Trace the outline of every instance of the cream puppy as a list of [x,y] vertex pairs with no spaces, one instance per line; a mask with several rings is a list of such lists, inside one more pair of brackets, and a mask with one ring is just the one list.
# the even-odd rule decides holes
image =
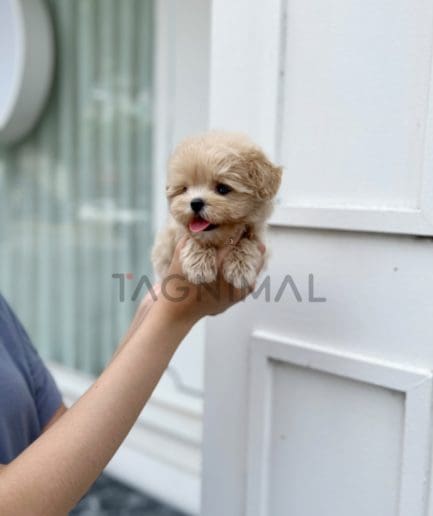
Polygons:
[[157,274],[164,278],[170,264],[176,244],[185,234],[190,236],[182,249],[180,257],[184,274],[193,283],[210,283],[215,280],[217,272],[216,248],[233,244],[233,237],[245,229],[243,235],[224,260],[222,270],[225,280],[238,288],[254,285],[261,257],[257,240],[264,241],[265,223],[272,210],[272,201],[280,186],[282,169],[270,162],[261,149],[245,135],[237,133],[213,131],[204,134],[186,139],[177,146],[169,161],[168,181],[166,190],[170,211],[170,217],[167,226],[157,237],[152,254],[152,260]]

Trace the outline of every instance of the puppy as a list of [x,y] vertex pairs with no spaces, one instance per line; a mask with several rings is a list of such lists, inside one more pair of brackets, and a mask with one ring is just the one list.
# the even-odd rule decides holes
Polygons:
[[261,149],[245,135],[237,133],[212,131],[186,140],[177,146],[169,161],[168,181],[166,191],[171,215],[167,226],[157,237],[152,254],[152,260],[157,274],[164,278],[171,262],[176,244],[185,233],[189,237],[181,251],[180,258],[183,271],[188,280],[196,284],[210,283],[216,279],[217,272],[216,249],[233,243],[233,237],[244,229],[243,236],[226,257],[222,266],[222,272],[226,281],[238,288],[254,286],[261,257],[257,241],[263,241],[266,220],[272,212],[272,201],[280,186],[282,169],[270,162]]

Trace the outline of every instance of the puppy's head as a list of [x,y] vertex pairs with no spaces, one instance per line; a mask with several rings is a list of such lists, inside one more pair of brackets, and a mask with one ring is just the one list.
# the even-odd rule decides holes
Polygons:
[[241,224],[254,224],[264,220],[270,213],[271,201],[277,192],[281,181],[282,168],[272,164],[261,150],[247,136],[236,133],[212,131],[186,140],[178,145],[169,162],[168,184],[166,190],[171,212],[174,218],[188,230],[194,237],[211,241],[231,227]]

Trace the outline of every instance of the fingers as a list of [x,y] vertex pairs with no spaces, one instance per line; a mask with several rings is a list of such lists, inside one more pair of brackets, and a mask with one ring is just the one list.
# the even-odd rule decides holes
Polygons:
[[188,239],[188,235],[184,235],[178,242],[175,248],[174,256],[172,256],[178,260],[181,250],[185,244]]
[[246,226],[242,226],[233,237],[233,242],[229,242],[229,244],[234,245],[236,245],[239,241],[245,232],[246,230]]
[[220,267],[228,253],[231,251],[232,247],[238,243],[245,231],[245,226],[241,226],[238,230],[233,236],[229,238],[224,247],[218,250],[217,255],[217,261],[218,267]]

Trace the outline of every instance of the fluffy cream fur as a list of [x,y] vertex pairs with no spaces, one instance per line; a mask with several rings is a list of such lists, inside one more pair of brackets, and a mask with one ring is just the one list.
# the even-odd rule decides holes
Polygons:
[[[232,238],[245,226],[246,231],[239,242],[226,257],[223,266],[223,273],[226,280],[237,288],[254,285],[257,267],[261,258],[256,240],[264,241],[265,222],[272,210],[272,201],[280,186],[282,169],[270,162],[261,149],[246,136],[238,133],[212,131],[186,140],[178,145],[169,162],[168,182],[166,189],[171,215],[167,226],[157,237],[152,254],[152,260],[156,271],[162,278],[166,274],[177,242],[185,233],[190,237],[183,248],[180,256],[183,270],[187,278],[193,283],[209,283],[215,280],[217,272],[216,249],[230,244]],[[191,208],[191,200],[201,198],[205,202],[199,217],[212,224],[214,228],[207,231],[192,232],[189,225],[196,216]],[[230,191],[222,194],[220,185],[226,185]]]

